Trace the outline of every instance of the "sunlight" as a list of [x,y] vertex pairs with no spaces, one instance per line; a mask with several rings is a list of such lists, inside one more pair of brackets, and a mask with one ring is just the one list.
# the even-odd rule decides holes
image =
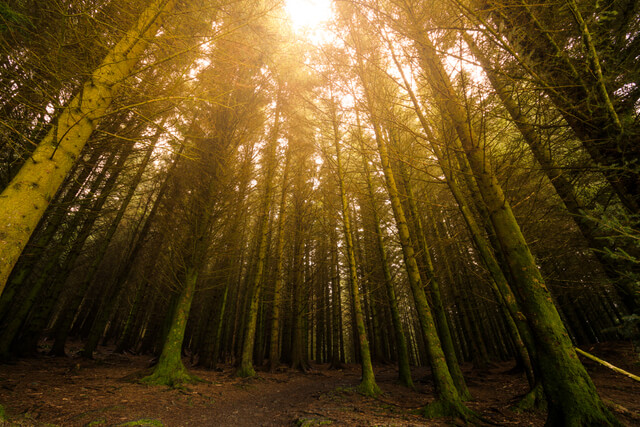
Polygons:
[[331,6],[331,0],[286,0],[286,4],[285,8],[295,30],[302,30],[315,29],[330,19],[332,13]]

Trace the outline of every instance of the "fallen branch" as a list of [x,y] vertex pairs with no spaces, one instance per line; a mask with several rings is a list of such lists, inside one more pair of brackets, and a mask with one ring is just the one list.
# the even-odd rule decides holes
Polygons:
[[599,358],[576,347],[575,348],[576,352],[600,364],[626,376],[636,381],[640,382],[640,377],[622,369],[615,366]]

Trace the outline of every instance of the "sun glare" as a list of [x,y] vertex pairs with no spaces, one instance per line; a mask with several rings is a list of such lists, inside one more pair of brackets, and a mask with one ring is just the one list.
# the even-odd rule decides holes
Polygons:
[[330,19],[332,11],[331,8],[331,0],[286,0],[286,4],[285,8],[295,30],[312,30],[317,28]]

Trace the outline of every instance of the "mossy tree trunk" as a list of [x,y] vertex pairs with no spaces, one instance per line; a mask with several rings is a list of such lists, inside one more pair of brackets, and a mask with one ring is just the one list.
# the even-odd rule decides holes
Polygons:
[[256,375],[253,365],[253,356],[259,305],[262,292],[264,272],[268,246],[269,222],[275,178],[280,120],[280,94],[276,100],[274,123],[269,140],[265,148],[264,159],[264,173],[263,178],[264,186],[257,226],[257,237],[258,241],[257,258],[249,293],[248,309],[245,316],[244,337],[240,357],[240,362],[235,375],[242,377],[252,377]]
[[361,195],[356,195],[356,200],[350,205],[350,215],[352,235],[354,246],[354,251],[360,286],[360,296],[363,316],[369,344],[371,361],[383,362],[380,358],[381,351],[380,346],[378,320],[371,299],[371,294],[370,290],[375,288],[372,278],[373,273],[368,264],[367,248],[365,242],[362,230],[364,230],[364,222],[362,219],[362,212],[359,216],[356,206],[362,207]]
[[[633,312],[640,309],[640,290],[638,282],[627,272],[639,269],[631,263],[605,256],[609,247],[607,243],[611,236],[602,236],[596,230],[596,223],[585,217],[586,208],[579,200],[573,185],[568,177],[563,172],[561,167],[554,162],[549,151],[538,133],[509,92],[507,83],[494,67],[490,60],[478,46],[470,35],[463,32],[462,37],[480,64],[512,120],[519,130],[523,138],[550,181],[590,248],[595,249],[591,252],[599,261],[608,277],[615,281],[621,291],[623,303]],[[617,238],[616,246],[623,245],[625,252],[633,253],[634,249],[630,248]]]
[[69,219],[69,208],[77,198],[81,189],[85,187],[103,151],[98,149],[92,149],[89,157],[76,164],[77,173],[71,173],[67,179],[69,185],[62,185],[63,190],[58,191],[58,200],[49,207],[45,215],[46,221],[41,221],[38,227],[44,226],[42,230],[32,235],[28,245],[13,269],[6,287],[0,296],[0,318],[4,317],[7,308],[13,300],[14,295],[19,296],[29,282],[36,269],[36,264],[44,255],[46,249],[50,247],[56,233],[60,231],[61,224]]
[[361,382],[358,388],[359,392],[368,396],[376,396],[381,392],[376,383],[371,360],[370,348],[365,327],[365,322],[362,308],[354,246],[349,213],[349,206],[345,186],[340,144],[341,140],[338,122],[338,118],[335,111],[335,101],[331,99],[331,117],[333,128],[333,141],[336,154],[336,173],[339,186],[341,202],[341,211],[343,222],[343,228],[346,247],[346,255],[349,272],[349,278],[353,300],[354,320],[360,354],[362,374]]
[[619,424],[600,399],[590,378],[577,356],[570,339],[508,202],[488,162],[481,139],[475,133],[465,110],[452,85],[433,44],[419,24],[413,20],[412,36],[416,42],[422,68],[426,75],[440,112],[451,120],[471,166],[484,202],[487,207],[503,253],[509,266],[523,311],[530,325],[538,352],[538,362],[548,405],[548,424],[572,426],[593,425],[615,425]]
[[411,237],[395,178],[390,162],[389,152],[378,119],[379,106],[376,102],[374,90],[375,86],[370,83],[369,79],[373,70],[366,68],[361,55],[361,46],[357,36],[352,30],[352,35],[355,39],[358,56],[358,65],[357,72],[362,84],[365,99],[370,115],[387,190],[389,197],[398,232],[408,277],[413,296],[418,319],[426,347],[426,352],[434,377],[437,399],[425,407],[424,413],[425,417],[458,416],[468,419],[473,414],[464,404],[450,373],[432,313],[429,306],[415,256],[415,251],[411,242]]
[[56,122],[4,191],[0,195],[0,293],[4,289],[8,276],[49,203],[71,169],[98,122],[107,112],[120,84],[133,70],[138,60],[145,50],[149,40],[154,36],[161,23],[160,17],[172,10],[176,0],[155,0],[142,13],[137,22],[109,52],[105,58],[83,86],[79,94],[75,96],[61,113]]
[[533,389],[537,383],[531,359],[535,353],[535,348],[530,329],[510,288],[506,277],[494,256],[490,243],[485,239],[458,182],[455,165],[455,158],[444,154],[437,142],[429,124],[421,109],[416,96],[406,78],[404,72],[392,50],[391,49],[393,59],[402,78],[405,89],[409,95],[422,127],[429,140],[435,142],[431,147],[443,171],[448,185],[461,212],[473,240],[493,280],[491,286],[506,311],[505,318],[515,344],[516,349],[523,364],[530,385]]
[[[229,146],[218,147],[219,163],[211,164],[198,162],[197,148],[191,153],[193,160],[189,165],[189,171],[194,171],[190,184],[196,185],[185,211],[184,237],[174,265],[177,291],[164,322],[161,335],[162,348],[158,363],[150,375],[141,379],[142,383],[153,385],[167,385],[172,387],[199,380],[189,373],[182,362],[182,347],[191,306],[200,273],[205,268],[216,218],[216,208],[221,194],[215,192],[219,186],[224,173]],[[206,149],[214,149],[209,144]],[[195,142],[200,142],[196,137]]]
[[280,345],[279,341],[281,322],[281,307],[283,296],[283,288],[284,282],[283,278],[284,270],[284,234],[286,206],[286,201],[290,154],[291,149],[288,145],[283,174],[279,207],[279,215],[277,224],[276,237],[275,261],[276,267],[275,272],[273,306],[272,310],[270,334],[269,363],[269,369],[273,372],[277,367],[280,361]]
[[410,285],[414,298],[414,302],[426,347],[426,351],[433,374],[436,388],[437,400],[426,407],[424,412],[426,417],[451,416],[460,416],[467,419],[471,414],[470,410],[466,408],[451,376],[440,341],[435,323],[425,293],[411,240],[406,218],[402,207],[393,172],[390,165],[386,144],[377,126],[375,126],[377,143],[388,192],[397,226]]
[[371,203],[370,207],[373,217],[373,223],[379,259],[383,273],[384,279],[384,285],[389,305],[395,340],[398,360],[399,380],[402,384],[408,387],[413,388],[407,345],[405,335],[400,317],[399,309],[392,276],[389,266],[381,228],[379,215],[377,209],[369,167],[368,161],[365,156],[364,144],[362,140],[362,135],[358,133],[362,155],[364,176],[366,183],[368,196]]
[[182,273],[183,283],[183,287],[176,298],[175,305],[168,332],[166,336],[158,362],[150,376],[143,377],[140,381],[145,384],[154,385],[166,385],[172,387],[178,386],[182,384],[197,381],[197,378],[190,374],[185,367],[182,361],[182,346],[187,322],[196,287],[198,272],[197,268],[190,268]]
[[332,220],[329,233],[330,249],[330,261],[331,271],[330,275],[331,291],[331,338],[332,342],[330,360],[330,369],[341,369],[344,367],[342,362],[345,361],[341,357],[344,353],[342,345],[342,307],[341,296],[340,275],[338,257],[337,238],[335,228]]
[[466,384],[456,354],[441,294],[439,281],[435,275],[431,257],[414,195],[408,172],[403,162],[399,162],[398,166],[403,188],[406,194],[407,216],[412,229],[419,252],[417,256],[421,259],[427,288],[430,296],[438,333],[452,378],[462,399],[467,400],[472,398]]
[[[41,250],[36,250],[35,255],[42,257],[46,262],[38,265],[36,260],[16,266],[23,268],[11,276],[12,286],[20,286],[28,289],[27,293],[3,318],[2,334],[0,336],[0,357],[9,357],[10,353],[9,348],[20,331],[20,339],[16,341],[20,348],[13,348],[17,354],[29,354],[37,352],[37,343],[63,288],[64,282],[60,280],[66,274],[70,264],[74,261],[75,245],[80,243],[79,238],[86,232],[85,225],[90,228],[93,223],[87,224],[94,216],[90,213],[102,203],[98,191],[111,171],[119,150],[114,150],[106,159],[102,169],[92,178],[87,177],[91,182],[85,188],[87,194],[78,202],[79,208],[67,221],[66,226],[60,237],[53,242],[54,235],[57,233],[65,215],[61,212],[59,218],[54,218],[38,241],[44,245]],[[5,304],[9,304],[13,300],[6,299]],[[25,322],[30,312],[32,313],[29,320]],[[52,247],[45,251],[47,245]],[[94,200],[93,204],[89,201]]]

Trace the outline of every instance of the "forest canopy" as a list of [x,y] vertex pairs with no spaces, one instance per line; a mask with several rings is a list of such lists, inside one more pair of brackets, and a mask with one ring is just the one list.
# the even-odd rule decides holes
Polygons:
[[287,367],[307,372],[312,361],[338,368],[349,362],[361,366],[360,394],[378,396],[374,365],[394,363],[400,384],[413,388],[412,368],[429,366],[435,390],[420,410],[425,417],[456,416],[474,424],[483,418],[466,404],[472,397],[460,365],[466,362],[481,370],[495,361],[516,360],[531,389],[520,405],[546,410],[549,426],[620,425],[577,356],[576,347],[609,341],[640,339],[640,3],[629,0],[531,2],[527,0],[341,0],[337,1],[221,0],[0,0],[0,360],[6,362],[43,353],[65,357],[69,340],[82,342],[81,357],[93,358],[98,345],[112,345],[115,351],[158,356],[154,368],[139,380],[144,384],[177,386],[200,380],[183,363],[183,354],[204,369],[231,362],[238,377],[255,377],[257,371]]

